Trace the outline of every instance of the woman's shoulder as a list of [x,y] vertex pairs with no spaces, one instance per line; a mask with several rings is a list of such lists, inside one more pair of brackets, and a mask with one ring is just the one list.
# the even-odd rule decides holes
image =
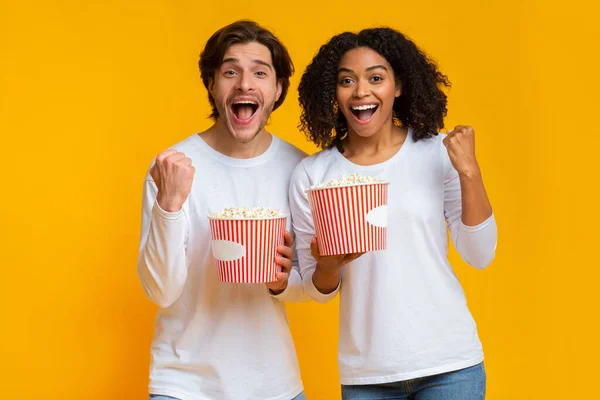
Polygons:
[[335,160],[337,156],[338,150],[334,148],[327,149],[323,149],[303,159],[301,162],[306,169],[319,169],[323,167],[331,164],[331,162]]
[[332,169],[335,169],[335,165],[339,160],[339,153],[337,149],[333,148],[334,149],[323,149],[301,160],[298,164],[293,174],[293,180],[302,180],[307,179],[312,181],[315,177],[320,176]]

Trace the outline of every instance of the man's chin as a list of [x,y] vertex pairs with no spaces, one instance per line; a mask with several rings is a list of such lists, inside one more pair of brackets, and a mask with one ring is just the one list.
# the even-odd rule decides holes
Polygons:
[[252,121],[248,124],[242,124],[236,123],[235,119],[229,114],[226,123],[230,136],[238,143],[247,144],[253,141],[259,133],[263,131],[268,119],[263,112],[270,110],[267,115],[270,115],[272,110],[273,106],[258,110],[259,114],[255,115]]
[[237,142],[243,144],[248,144],[252,142],[255,139],[259,132],[254,132],[253,134],[251,133],[248,135],[243,135],[245,134],[239,135],[235,135],[233,136],[236,141]]
[[229,128],[229,132],[235,141],[239,143],[246,144],[252,142],[257,135],[261,132],[264,126],[261,126],[257,124],[253,124],[248,126],[240,127],[236,126],[232,124]]

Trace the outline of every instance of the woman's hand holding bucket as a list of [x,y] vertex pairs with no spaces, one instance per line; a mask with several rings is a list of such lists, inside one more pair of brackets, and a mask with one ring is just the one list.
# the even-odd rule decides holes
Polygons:
[[334,291],[339,285],[341,275],[340,273],[341,267],[366,253],[356,253],[336,255],[322,256],[320,255],[316,238],[314,238],[311,243],[311,253],[317,262],[317,266],[312,278],[315,286],[321,293],[328,294]]

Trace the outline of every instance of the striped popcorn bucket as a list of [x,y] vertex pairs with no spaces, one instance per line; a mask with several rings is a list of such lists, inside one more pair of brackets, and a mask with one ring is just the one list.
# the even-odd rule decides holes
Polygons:
[[386,246],[387,206],[388,183],[370,183],[336,187],[327,187],[307,190],[315,228],[320,255],[335,255],[384,250]]
[[214,259],[216,263],[219,280],[224,282],[241,283],[259,283],[276,281],[276,273],[280,267],[276,264],[277,246],[284,244],[284,234],[287,216],[268,219],[218,219],[209,217],[212,239],[211,245]]

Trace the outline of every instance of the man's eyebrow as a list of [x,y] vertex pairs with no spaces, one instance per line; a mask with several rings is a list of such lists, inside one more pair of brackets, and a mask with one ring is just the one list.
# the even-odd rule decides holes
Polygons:
[[254,60],[253,59],[253,64],[254,63],[265,66],[272,70],[272,66],[268,63],[262,60],[258,59]]
[[[272,70],[273,69],[271,65],[268,63],[264,61],[259,59],[255,59],[254,61],[253,59],[253,63],[265,66]],[[224,58],[221,64],[224,64],[229,62],[234,63],[239,63],[240,60],[237,58],[233,57],[229,57],[225,59]]]
[[236,63],[240,62],[238,61],[240,60],[234,57],[230,57],[228,58],[222,60],[221,64],[224,64],[229,62]]

